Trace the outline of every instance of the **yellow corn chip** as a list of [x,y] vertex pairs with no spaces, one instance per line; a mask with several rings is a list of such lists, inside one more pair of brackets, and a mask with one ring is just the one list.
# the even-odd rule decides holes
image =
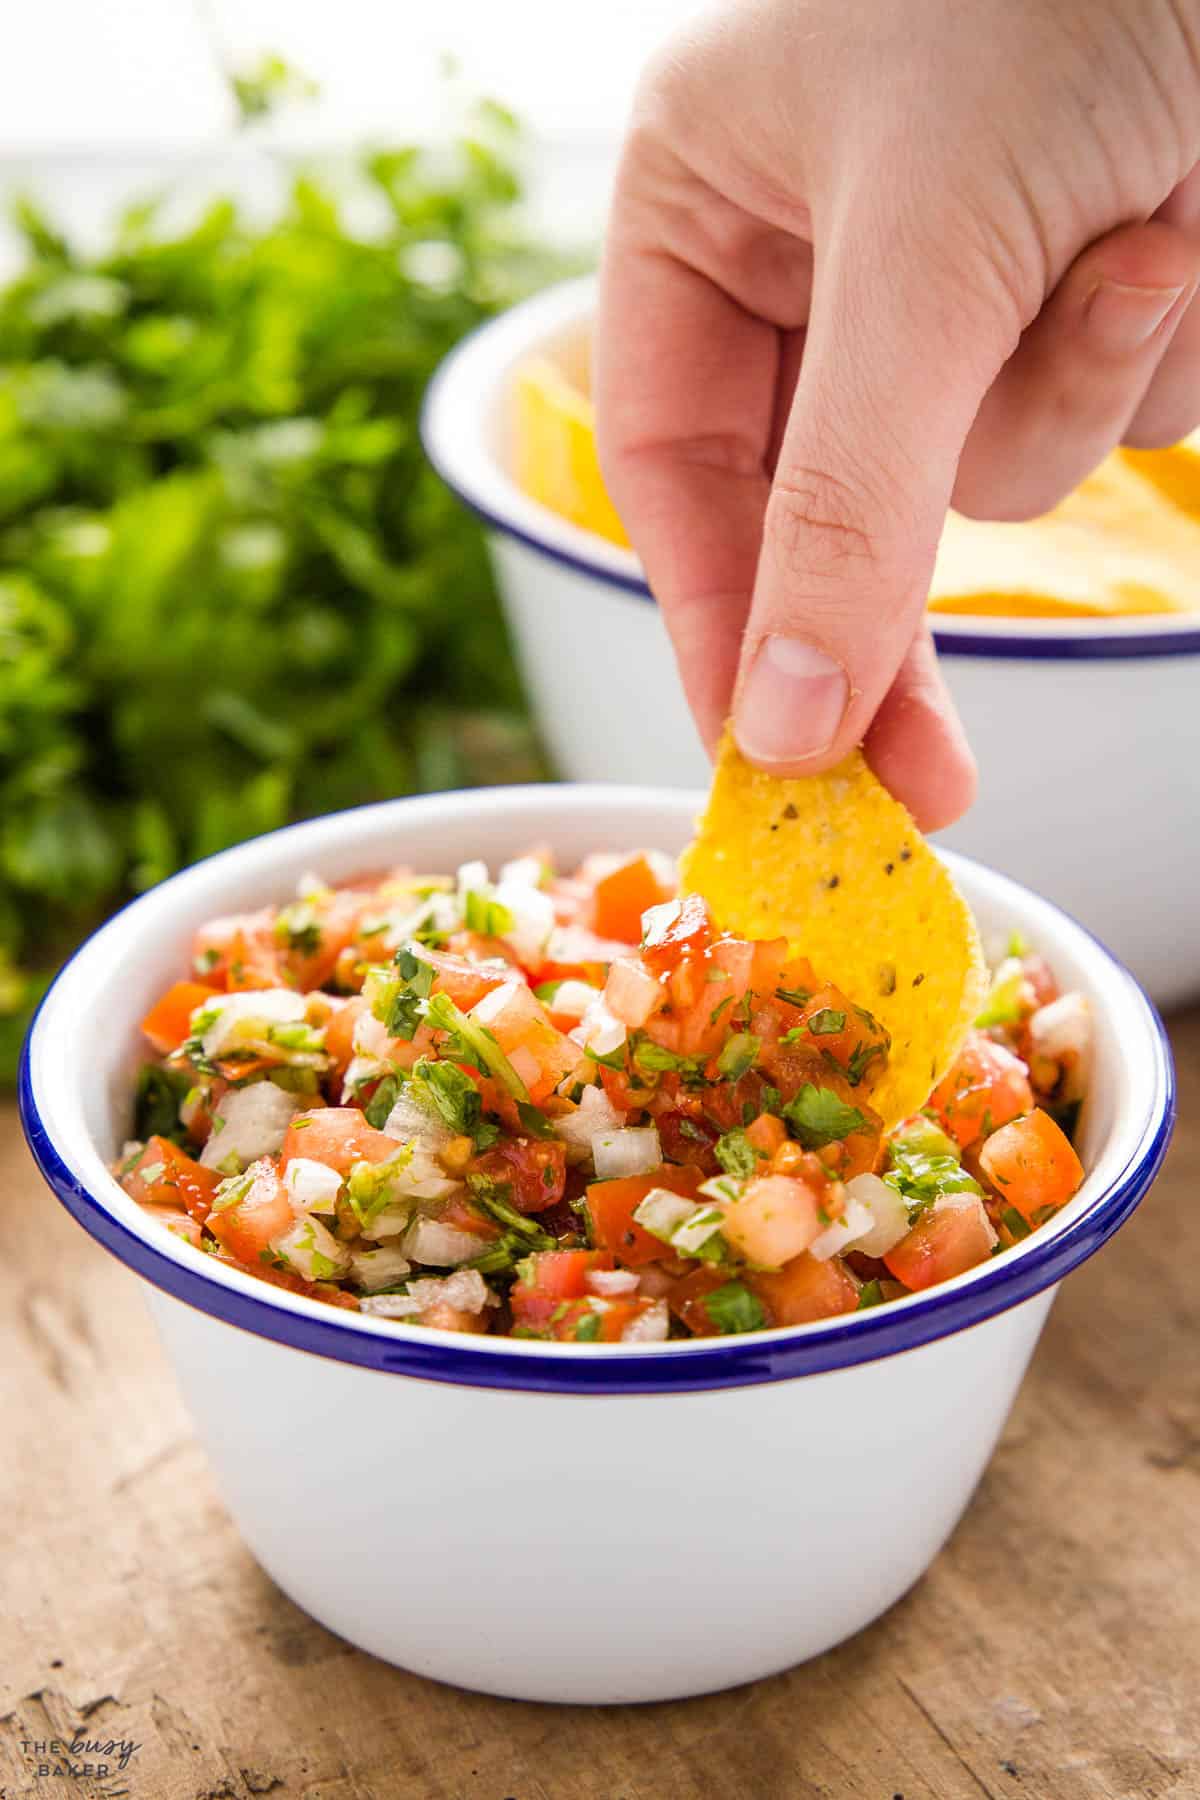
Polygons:
[[879,782],[858,750],[827,775],[777,779],[745,763],[727,731],[720,751],[708,808],[680,865],[683,888],[703,894],[719,927],[755,939],[786,936],[794,952],[810,959],[818,975],[833,982],[885,1024],[893,1039],[888,1064],[868,1099],[889,1128],[920,1109],[955,1057],[986,993],[986,968],[972,914],[946,869],[919,833],[907,811]]

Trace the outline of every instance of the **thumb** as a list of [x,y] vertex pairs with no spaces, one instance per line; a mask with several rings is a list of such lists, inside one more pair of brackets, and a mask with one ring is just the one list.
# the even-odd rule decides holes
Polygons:
[[[983,396],[1019,337],[1015,309],[982,281],[972,295],[960,280],[934,272],[946,253],[930,259],[912,241],[869,252],[851,207],[818,249],[818,272],[804,356],[776,466],[736,690],[734,733],[745,756],[777,772],[814,773],[835,763],[865,737],[921,626],[937,544],[955,480],[958,458]],[[942,754],[962,737],[934,733],[925,754]]]

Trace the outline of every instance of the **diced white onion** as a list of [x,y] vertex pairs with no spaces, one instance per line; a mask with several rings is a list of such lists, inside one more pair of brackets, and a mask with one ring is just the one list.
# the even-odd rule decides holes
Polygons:
[[470,1313],[479,1313],[490,1303],[491,1297],[487,1285],[478,1271],[460,1270],[447,1277],[419,1279],[410,1283],[404,1295],[380,1295],[366,1298],[360,1303],[362,1312],[379,1317],[410,1318],[437,1304],[449,1305],[457,1310]]
[[659,1299],[652,1302],[634,1319],[629,1322],[622,1332],[620,1341],[624,1343],[665,1341],[669,1334],[669,1313],[666,1299]]
[[594,1086],[584,1088],[578,1107],[569,1113],[552,1118],[549,1122],[556,1135],[563,1139],[567,1146],[568,1160],[573,1163],[581,1162],[591,1155],[592,1139],[601,1131],[616,1131],[621,1127],[626,1115],[614,1107],[603,1088]]
[[690,1200],[667,1189],[655,1187],[648,1192],[635,1210],[633,1217],[647,1232],[667,1243],[671,1242],[677,1229],[702,1209]]
[[343,1180],[337,1171],[314,1159],[299,1157],[290,1159],[283,1173],[283,1181],[294,1208],[298,1211],[334,1212]]
[[486,863],[481,860],[471,860],[459,866],[456,877],[456,889],[460,906],[464,903],[466,895],[471,892],[481,893],[485,895],[490,894],[490,874]]
[[273,1155],[281,1148],[288,1125],[301,1104],[297,1097],[265,1079],[227,1092],[219,1103],[217,1123],[198,1159],[205,1167],[220,1168],[233,1156],[242,1168],[259,1157]]
[[439,1114],[418,1104],[407,1090],[399,1095],[382,1127],[383,1133],[405,1143],[413,1141],[430,1150],[436,1150],[447,1144],[454,1135]]
[[537,888],[524,883],[501,880],[494,891],[494,900],[509,911],[513,923],[501,934],[525,964],[535,963],[542,957],[555,925],[554,905],[550,896]]
[[350,1254],[346,1246],[336,1239],[318,1219],[307,1214],[273,1241],[273,1246],[295,1271],[308,1280],[326,1280],[339,1277],[350,1268]]
[[671,1246],[683,1255],[696,1256],[720,1232],[725,1222],[725,1215],[719,1206],[699,1207],[677,1227],[671,1237]]
[[394,1188],[397,1195],[423,1201],[435,1201],[444,1199],[461,1190],[462,1183],[446,1174],[434,1155],[420,1142],[413,1142],[411,1158],[395,1177]]
[[909,1230],[908,1210],[901,1195],[875,1174],[866,1173],[853,1177],[846,1185],[847,1211],[852,1204],[864,1209],[869,1217],[869,1223],[858,1235],[852,1246],[855,1250],[876,1258],[884,1256]]
[[584,1285],[590,1293],[606,1298],[627,1297],[638,1292],[640,1285],[640,1277],[635,1271],[624,1269],[608,1270],[591,1270],[584,1276]]
[[664,997],[663,990],[655,976],[633,957],[625,956],[616,959],[610,966],[604,992],[604,1003],[610,1013],[630,1028],[637,1029],[644,1025]]
[[580,1020],[585,1016],[588,1010],[600,996],[600,990],[583,981],[569,979],[561,982],[552,999],[545,1003],[555,1014]]
[[297,898],[304,902],[324,898],[330,895],[332,891],[326,882],[315,872],[308,871],[299,878],[296,890]]
[[506,862],[500,867],[499,878],[500,884],[537,888],[541,886],[545,873],[544,866],[538,858],[533,856],[526,856]]
[[645,1173],[658,1167],[663,1160],[658,1132],[654,1125],[600,1132],[591,1139],[592,1155],[597,1177],[602,1180],[625,1178]]
[[852,1246],[858,1248],[857,1240],[865,1233],[870,1232],[874,1225],[874,1215],[864,1203],[847,1195],[843,1215],[818,1235],[809,1246],[810,1253],[819,1260],[826,1260]]
[[264,990],[243,990],[205,1002],[191,1016],[215,1013],[214,1017],[203,1033],[201,1041],[205,1057],[218,1057],[228,1049],[265,1036],[267,1025],[300,1022],[305,1019],[307,1004],[305,997],[289,989],[273,988]]
[[413,1261],[437,1267],[453,1267],[476,1258],[487,1248],[486,1243],[480,1237],[430,1218],[419,1217],[413,1223],[404,1240],[403,1251]]
[[1070,992],[1034,1012],[1029,1021],[1031,1057],[1065,1065],[1064,1099],[1081,1099],[1086,1091],[1093,1036],[1091,1013],[1087,999],[1080,993]]
[[603,1056],[610,1054],[624,1045],[627,1035],[625,1024],[613,1016],[601,997],[594,1002],[577,1027],[570,1032],[570,1038],[585,1050]]
[[371,1293],[381,1288],[393,1285],[409,1274],[411,1265],[399,1249],[394,1246],[385,1246],[377,1249],[353,1252],[351,1256],[351,1276],[358,1285]]

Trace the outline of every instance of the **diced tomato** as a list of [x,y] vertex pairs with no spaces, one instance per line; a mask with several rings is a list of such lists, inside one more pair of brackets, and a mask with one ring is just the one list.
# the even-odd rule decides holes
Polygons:
[[724,1236],[748,1261],[768,1269],[778,1269],[806,1250],[820,1234],[823,1225],[819,1215],[821,1192],[803,1180],[792,1176],[768,1175],[751,1180],[739,1196],[725,1205]]
[[868,1088],[883,1070],[890,1045],[890,1035],[870,1013],[855,1005],[834,984],[826,983],[816,989],[802,1010],[798,1028],[802,1035],[800,1041],[837,1064],[855,1087],[865,1081]]
[[673,1163],[693,1165],[707,1175],[714,1175],[720,1169],[713,1147],[721,1133],[704,1121],[682,1110],[669,1110],[656,1114],[655,1120],[663,1154]]
[[665,1164],[647,1174],[593,1183],[587,1189],[586,1202],[592,1228],[591,1235],[595,1244],[615,1255],[619,1263],[634,1267],[663,1258],[668,1253],[664,1245],[641,1227],[633,1217],[636,1208],[653,1188],[662,1187],[690,1198],[695,1197],[702,1179],[701,1172],[694,1168]]
[[472,1334],[485,1333],[489,1327],[484,1312],[471,1312],[453,1306],[444,1301],[438,1301],[419,1314],[412,1322],[428,1328]]
[[933,1286],[988,1260],[996,1240],[981,1199],[974,1194],[954,1195],[924,1210],[911,1230],[883,1258],[893,1276],[913,1292]]
[[[351,890],[336,890],[301,903],[306,922],[311,921],[309,929],[294,942],[290,942],[285,930],[276,929],[277,950],[291,983],[304,992],[318,988],[330,979],[341,955],[356,939],[359,922],[369,898],[367,894]],[[285,910],[281,922],[285,927],[288,914]]]
[[166,991],[141,1021],[141,1030],[158,1052],[165,1055],[175,1049],[189,1036],[192,1013],[213,998],[220,990],[207,984],[193,981],[179,981]]
[[354,1054],[353,1043],[354,1032],[359,1017],[369,1007],[366,999],[360,994],[349,999],[333,1012],[325,1028],[325,1049],[331,1060],[333,1073],[339,1077],[343,1076]]
[[422,946],[421,959],[432,966],[435,972],[433,992],[445,992],[460,1010],[469,1011],[487,994],[513,978],[512,967],[496,967],[473,961],[466,957]]
[[490,1030],[524,1083],[534,1104],[544,1101],[583,1058],[583,1049],[553,1026],[545,1010],[523,979],[513,978],[490,992],[472,1010],[472,1017]]
[[229,1254],[258,1273],[267,1265],[264,1259],[269,1258],[274,1240],[286,1232],[295,1221],[295,1215],[282,1180],[270,1164],[254,1165],[255,1173],[245,1193],[233,1203],[211,1212],[207,1220],[207,1228]]
[[283,967],[274,935],[274,913],[270,908],[258,912],[219,918],[200,927],[193,941],[193,966],[206,981],[228,990],[254,989],[283,985]]
[[637,855],[619,866],[596,883],[593,900],[593,927],[599,936],[632,944],[641,943],[642,916],[645,911],[670,899],[672,894],[662,886],[645,856]]
[[182,1208],[141,1203],[157,1224],[199,1249],[203,1247],[203,1233],[201,1224]]
[[714,1326],[704,1304],[708,1295],[728,1282],[730,1278],[728,1269],[720,1269],[710,1265],[703,1265],[671,1283],[667,1295],[669,1310],[695,1335],[713,1335]]
[[1034,1102],[1026,1065],[1016,1055],[977,1031],[971,1035],[951,1070],[931,1095],[930,1106],[947,1132],[964,1148],[1033,1107]]
[[1077,1153],[1057,1123],[1039,1108],[997,1130],[985,1142],[979,1154],[980,1167],[1005,1204],[1015,1206],[1028,1223],[1038,1223],[1047,1209],[1056,1210],[1077,1191],[1083,1179],[1083,1168]]
[[172,1141],[159,1136],[152,1136],[135,1164],[120,1175],[121,1185],[129,1195],[143,1205],[182,1208],[201,1225],[207,1219],[214,1192],[222,1178],[219,1173],[197,1162]]
[[523,1138],[503,1139],[493,1148],[476,1157],[471,1165],[472,1171],[509,1186],[512,1205],[520,1212],[527,1214],[540,1212],[553,1205],[563,1196],[566,1172],[566,1146],[562,1140]]
[[[753,960],[750,985],[755,995],[772,997],[779,986],[785,985],[789,966],[794,972],[799,965],[795,960],[789,965],[787,940],[782,938],[767,940],[760,940],[753,943]],[[806,973],[812,975],[808,964],[804,961],[803,968]]]
[[1036,1009],[1046,1005],[1059,997],[1061,991],[1057,980],[1044,958],[1036,954],[1029,954],[1022,959],[1022,968],[1025,979],[1032,988]]
[[[292,1270],[279,1267],[260,1259],[252,1264],[252,1272],[262,1280],[285,1289],[346,1310],[360,1310],[358,1296],[332,1283],[308,1281]],[[215,1253],[214,1259],[233,1267],[243,1267],[239,1258],[224,1249]]]
[[481,962],[496,961],[507,963],[511,969],[520,969],[520,960],[512,946],[505,939],[466,929],[451,934],[447,941],[447,952],[474,964]]
[[579,1249],[534,1253],[529,1259],[531,1281],[518,1281],[518,1286],[527,1286],[534,1292],[558,1300],[584,1297],[587,1292],[585,1277],[594,1270],[611,1270],[614,1266],[613,1256],[607,1252]]
[[858,1305],[859,1287],[853,1276],[837,1256],[822,1261],[806,1251],[777,1272],[747,1274],[745,1282],[760,1300],[767,1314],[769,1324],[776,1326],[796,1325],[855,1311]]
[[762,1112],[746,1129],[746,1136],[751,1145],[769,1160],[788,1139],[786,1128],[780,1118],[772,1114]]
[[502,1235],[502,1227],[494,1220],[485,1214],[466,1197],[453,1195],[442,1204],[437,1216],[440,1223],[479,1237],[482,1244],[493,1241]]
[[670,974],[685,956],[692,956],[707,948],[712,941],[713,927],[707,904],[699,895],[690,894],[661,909],[652,920],[642,946],[642,958],[648,968],[656,975]]
[[[538,1291],[527,1289],[518,1281],[509,1294],[514,1323],[529,1332],[559,1341],[615,1342],[620,1340],[625,1330],[652,1303],[643,1299],[560,1298]],[[580,1325],[584,1325],[585,1337],[580,1337]]]
[[323,1163],[345,1175],[359,1161],[378,1163],[387,1160],[399,1151],[400,1145],[397,1140],[371,1127],[357,1107],[320,1107],[298,1114],[292,1119],[284,1139],[281,1156],[283,1167],[293,1158],[306,1158]]

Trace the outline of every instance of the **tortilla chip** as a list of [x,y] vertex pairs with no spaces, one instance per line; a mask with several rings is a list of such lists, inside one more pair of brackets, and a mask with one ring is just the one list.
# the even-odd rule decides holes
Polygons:
[[795,953],[809,957],[819,975],[833,982],[884,1024],[893,1038],[887,1066],[869,1097],[889,1128],[920,1109],[951,1064],[983,1003],[988,979],[974,918],[946,869],[921,836],[907,811],[879,782],[858,750],[828,774],[804,778],[775,778],[745,763],[727,730],[722,744],[707,810],[681,862],[682,887],[703,894],[719,927],[752,938],[787,937]]

